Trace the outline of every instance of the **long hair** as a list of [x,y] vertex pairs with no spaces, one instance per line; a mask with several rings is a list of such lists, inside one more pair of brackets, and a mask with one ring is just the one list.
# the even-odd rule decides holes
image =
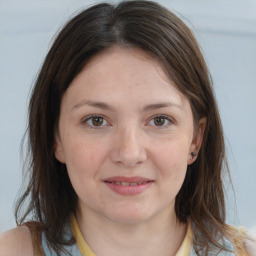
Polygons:
[[[65,239],[64,232],[65,226],[77,206],[77,196],[70,182],[65,165],[56,160],[54,153],[54,137],[59,121],[61,99],[69,85],[90,59],[106,49],[114,45],[139,49],[149,54],[159,62],[170,79],[175,85],[189,100],[192,110],[195,123],[202,117],[206,117],[207,121],[203,142],[197,160],[188,168],[184,183],[176,198],[175,207],[176,214],[180,221],[186,222],[189,217],[193,223],[194,241],[194,247],[199,254],[201,248],[206,254],[215,248],[224,249],[219,241],[220,236],[230,239],[231,231],[225,223],[225,212],[224,191],[222,179],[223,172],[228,172],[225,155],[225,148],[222,127],[209,73],[205,62],[197,42],[191,31],[176,15],[157,3],[149,1],[125,1],[115,5],[104,3],[98,4],[83,11],[70,20],[59,33],[47,55],[34,86],[29,106],[28,136],[29,160],[28,184],[26,190],[17,203],[16,210],[16,220],[19,225],[25,222],[29,215],[38,223],[39,230],[44,232],[48,241],[58,253],[64,245],[73,242]],[[27,202],[24,212],[20,211]]]

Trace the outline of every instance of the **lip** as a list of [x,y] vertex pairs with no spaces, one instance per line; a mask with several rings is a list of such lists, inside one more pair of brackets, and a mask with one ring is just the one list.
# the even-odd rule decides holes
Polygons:
[[142,177],[137,176],[135,177],[130,177],[114,176],[116,177],[111,177],[103,180],[104,183],[113,191],[118,194],[130,196],[139,194],[146,190],[151,186],[154,181],[150,179]]

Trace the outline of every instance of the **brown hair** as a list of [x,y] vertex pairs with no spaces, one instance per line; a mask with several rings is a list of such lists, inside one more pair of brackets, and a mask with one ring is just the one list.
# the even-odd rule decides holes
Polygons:
[[[188,169],[184,183],[176,198],[175,210],[178,218],[185,223],[189,217],[193,223],[194,241],[194,247],[197,252],[203,250],[205,255],[215,248],[223,249],[218,236],[230,238],[231,231],[225,223],[225,210],[224,193],[222,179],[223,171],[227,171],[225,156],[225,151],[222,127],[207,67],[198,45],[190,29],[173,13],[156,3],[149,1],[125,1],[115,5],[104,3],[96,5],[82,12],[69,21],[60,32],[49,51],[39,74],[33,90],[29,107],[28,137],[30,158],[29,175],[29,182],[26,190],[17,203],[16,212],[16,220],[18,224],[24,223],[27,217],[31,214],[44,233],[48,241],[58,253],[64,244],[73,243],[64,239],[64,225],[69,221],[70,215],[77,208],[77,196],[73,189],[66,171],[66,166],[57,161],[54,154],[54,135],[58,125],[61,99],[71,82],[91,58],[102,51],[116,44],[125,47],[134,47],[149,54],[161,63],[165,71],[178,88],[189,100],[196,123],[202,117],[207,117],[207,122],[202,147],[197,160]],[[24,214],[20,211],[27,198],[29,203]]]

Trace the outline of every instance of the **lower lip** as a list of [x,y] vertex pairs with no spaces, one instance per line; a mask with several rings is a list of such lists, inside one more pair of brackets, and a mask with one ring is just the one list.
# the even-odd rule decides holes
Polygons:
[[121,195],[125,195],[130,196],[139,194],[143,192],[149,188],[152,185],[153,181],[152,182],[148,182],[144,184],[137,185],[131,186],[125,186],[112,183],[106,182],[104,182],[110,189],[116,193]]

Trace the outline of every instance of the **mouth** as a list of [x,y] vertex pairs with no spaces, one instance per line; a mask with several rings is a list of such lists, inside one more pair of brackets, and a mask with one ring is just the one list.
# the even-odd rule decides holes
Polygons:
[[152,182],[151,181],[139,182],[132,182],[116,181],[110,181],[112,182],[108,181],[103,181],[105,182],[117,185],[126,186],[136,186],[148,183],[148,182]]
[[136,195],[141,193],[146,190],[151,186],[154,181],[154,180],[149,179],[142,177],[127,177],[115,176],[117,177],[113,177],[103,180],[104,183],[114,192],[121,195]]

